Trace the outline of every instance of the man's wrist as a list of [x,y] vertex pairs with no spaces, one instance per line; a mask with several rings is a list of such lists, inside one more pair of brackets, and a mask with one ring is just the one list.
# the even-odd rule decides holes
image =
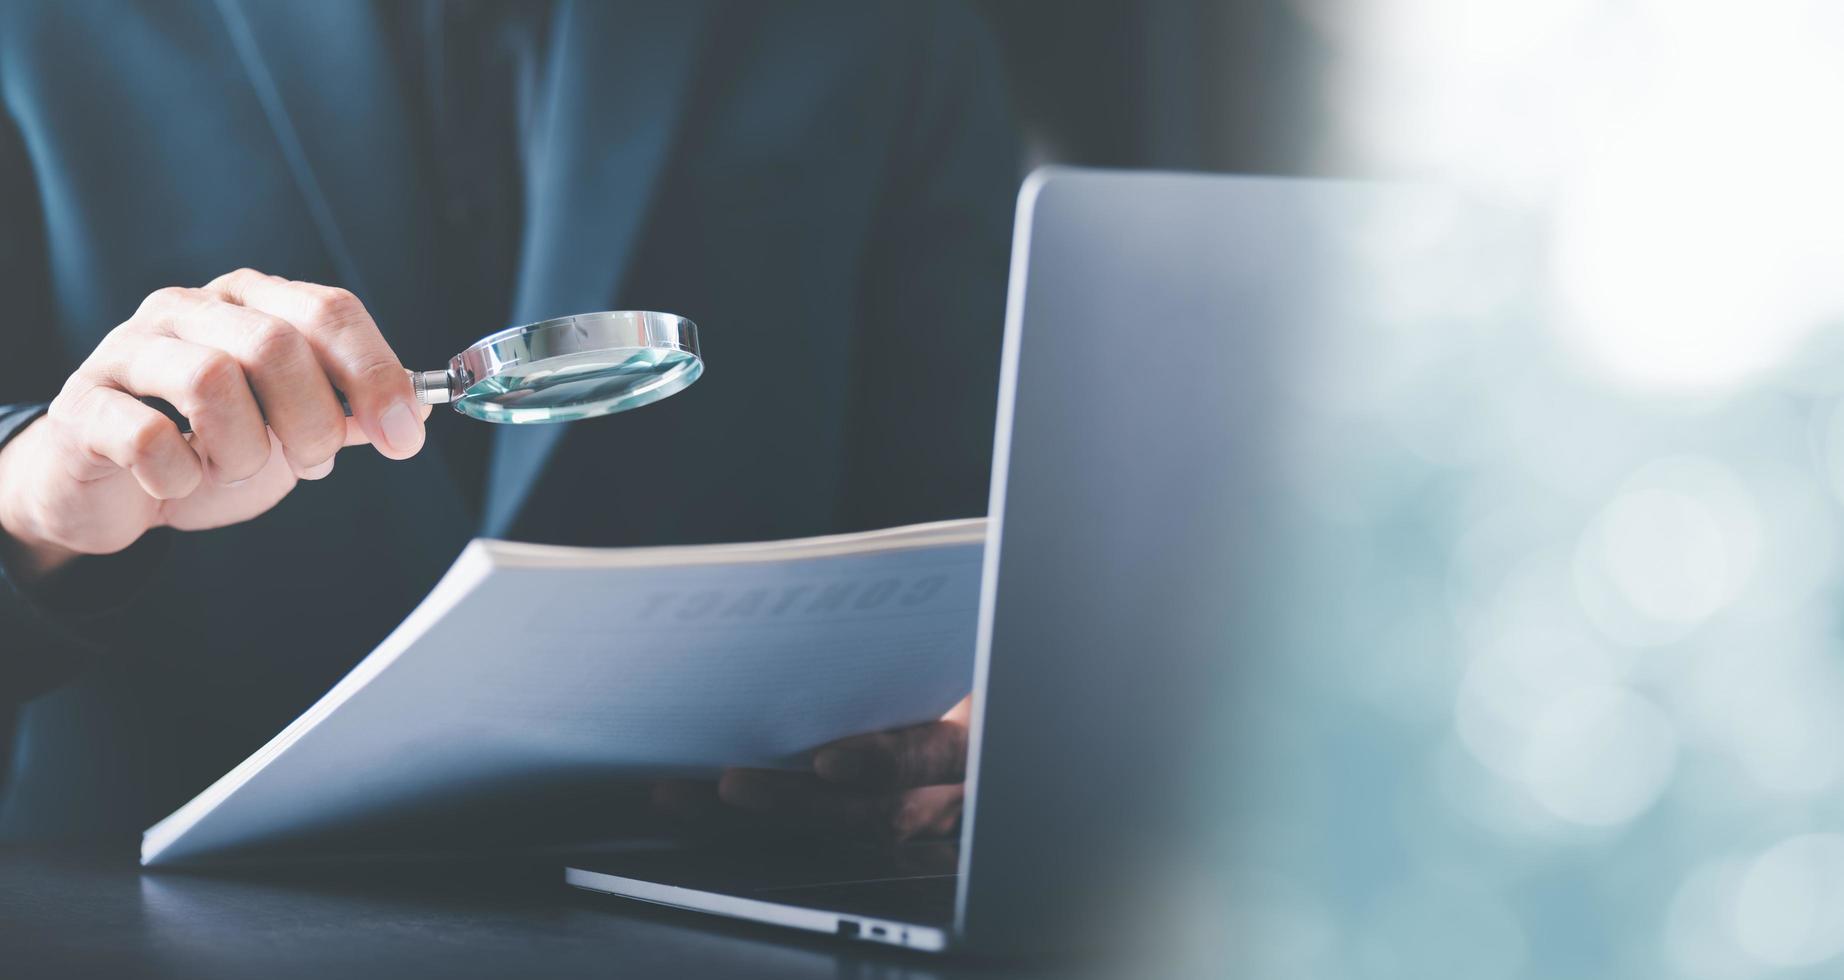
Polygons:
[[26,586],[38,585],[79,557],[80,553],[50,543],[23,539],[5,526],[4,521],[0,521],[0,560],[17,581]]
[[39,583],[80,555],[76,552],[52,542],[38,532],[39,526],[20,505],[22,498],[15,490],[12,469],[17,464],[18,450],[34,435],[33,431],[39,423],[35,422],[28,425],[0,449],[0,559],[12,575],[23,584]]

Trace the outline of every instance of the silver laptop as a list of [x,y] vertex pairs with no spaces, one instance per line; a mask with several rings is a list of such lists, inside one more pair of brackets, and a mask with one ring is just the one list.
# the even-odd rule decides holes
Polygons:
[[1259,526],[1249,481],[1260,471],[1270,343],[1323,313],[1322,280],[1345,227],[1337,216],[1376,192],[1351,185],[1288,180],[1049,169],[1025,182],[1017,209],[977,656],[966,809],[959,840],[900,848],[694,845],[581,863],[565,872],[569,885],[632,899],[915,949],[1014,952],[1069,949],[1156,929],[1200,861],[1211,812],[1206,776],[1238,617],[1230,596],[1256,595],[1237,563]]

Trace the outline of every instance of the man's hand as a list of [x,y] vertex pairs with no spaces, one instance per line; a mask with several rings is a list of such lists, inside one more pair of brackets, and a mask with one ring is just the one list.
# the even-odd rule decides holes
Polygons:
[[850,737],[825,746],[814,752],[812,773],[732,768],[724,772],[713,792],[708,784],[678,782],[659,785],[654,793],[656,807],[683,817],[709,817],[717,802],[785,825],[894,843],[954,833],[961,820],[971,699],[964,699],[939,721],[900,730]]
[[[206,529],[248,520],[272,508],[301,480],[327,477],[339,448],[370,442],[389,458],[407,459],[422,448],[427,407],[417,405],[404,368],[361,303],[345,290],[286,280],[245,269],[228,274],[199,289],[170,287],[151,294],[131,318],[111,332],[66,383],[44,417],[31,424],[0,451],[0,538],[29,573],[45,573],[78,555],[111,553],[125,549],[151,528]],[[174,405],[193,426],[190,438],[140,397],[158,397]],[[335,389],[352,405],[353,418],[344,417]]]

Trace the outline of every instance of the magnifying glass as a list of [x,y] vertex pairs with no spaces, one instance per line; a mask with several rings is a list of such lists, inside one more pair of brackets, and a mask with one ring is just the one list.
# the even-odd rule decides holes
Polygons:
[[[612,311],[560,317],[492,333],[452,358],[445,369],[409,372],[417,401],[431,405],[450,404],[460,413],[483,421],[517,424],[561,422],[611,414],[653,403],[685,389],[700,377],[704,368],[694,322],[673,314],[645,311]],[[167,404],[157,399],[147,399],[190,433],[189,423]],[[342,394],[340,403],[351,413]]]

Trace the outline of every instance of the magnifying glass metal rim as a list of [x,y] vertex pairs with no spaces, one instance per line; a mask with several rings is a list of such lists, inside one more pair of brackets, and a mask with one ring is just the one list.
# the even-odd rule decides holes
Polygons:
[[[588,408],[572,416],[579,418],[612,413],[656,401],[682,390],[702,376],[702,360],[696,324],[682,316],[656,311],[606,311],[553,318],[533,324],[510,327],[491,334],[451,359],[447,371],[411,372],[417,399],[428,404],[444,404],[458,399],[472,387],[506,373],[582,354],[617,354],[622,352],[669,351],[691,355],[688,359],[629,393],[617,407]],[[505,413],[481,414],[466,412],[469,416],[495,422],[517,421],[516,409]]]
[[449,371],[460,390],[509,370],[551,358],[586,353],[634,349],[677,350],[701,358],[695,323],[681,316],[654,311],[609,311],[557,317],[528,325],[506,328],[482,339],[451,360]]

